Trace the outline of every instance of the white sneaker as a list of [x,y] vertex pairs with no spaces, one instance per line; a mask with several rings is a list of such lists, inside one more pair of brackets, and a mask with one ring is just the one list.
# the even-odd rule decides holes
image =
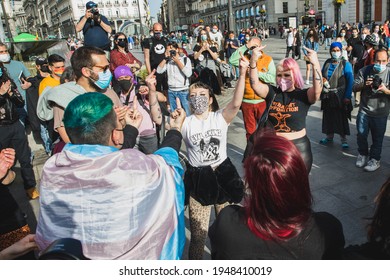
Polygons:
[[356,167],[360,167],[359,168],[363,167],[367,164],[368,158],[367,156],[361,155],[359,154],[356,161]]
[[372,159],[369,160],[367,164],[364,168],[365,171],[372,172],[377,170],[380,166],[380,161],[378,161],[372,158]]
[[306,80],[306,85],[309,85],[310,83],[310,81],[308,80]]

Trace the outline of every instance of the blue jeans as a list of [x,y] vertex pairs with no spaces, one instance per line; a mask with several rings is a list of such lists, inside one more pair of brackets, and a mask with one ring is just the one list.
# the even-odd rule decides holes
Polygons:
[[332,42],[332,38],[325,38],[325,42],[326,46],[325,44],[325,48],[326,50],[329,46],[330,48],[330,46]]
[[385,43],[387,47],[390,47],[390,37],[386,37],[385,39]]
[[50,153],[52,148],[52,141],[49,135],[49,130],[48,132],[47,125],[45,124],[41,124],[40,127],[40,135],[44,145],[45,151],[46,153]]
[[[387,124],[387,117],[371,117],[365,114],[366,113],[359,112],[356,119],[357,132],[357,137],[358,151],[360,155],[369,156],[370,160],[372,158],[379,161],[381,157],[382,146]],[[372,144],[369,152],[368,145],[368,135],[371,130]]]
[[171,109],[171,113],[172,112],[177,108],[176,103],[176,98],[177,96],[180,100],[181,105],[182,107],[185,111],[187,116],[189,116],[191,113],[190,109],[189,104],[188,98],[189,92],[188,90],[180,91],[173,91],[169,89],[168,90],[168,97]]

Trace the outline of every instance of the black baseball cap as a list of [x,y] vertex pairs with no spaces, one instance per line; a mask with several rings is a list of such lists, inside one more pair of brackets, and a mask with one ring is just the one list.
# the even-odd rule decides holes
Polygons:
[[98,5],[92,1],[90,1],[86,3],[86,9],[90,9],[94,7],[97,7]]
[[35,64],[41,66],[47,64],[48,64],[48,62],[46,58],[42,57],[38,57],[37,59],[36,57]]

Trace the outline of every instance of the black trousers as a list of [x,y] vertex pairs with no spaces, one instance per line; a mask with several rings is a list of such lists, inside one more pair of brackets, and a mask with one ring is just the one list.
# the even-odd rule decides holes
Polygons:
[[297,139],[291,140],[300,152],[303,159],[308,172],[309,173],[310,173],[312,165],[313,159],[312,151],[311,150],[311,146],[309,138],[308,138],[306,134],[305,136]]
[[36,186],[35,174],[34,173],[31,162],[31,151],[28,142],[27,137],[24,126],[19,122],[21,121],[17,121],[11,125],[0,126],[0,149],[9,148],[14,148],[16,152],[16,158],[19,162],[21,167],[21,172],[22,178],[24,182],[24,188],[27,189]]

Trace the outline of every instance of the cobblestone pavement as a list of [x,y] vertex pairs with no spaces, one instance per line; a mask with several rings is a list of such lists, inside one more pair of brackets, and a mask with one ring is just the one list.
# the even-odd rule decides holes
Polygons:
[[[390,125],[387,129],[383,145],[381,167],[377,171],[369,173],[355,167],[355,162],[357,154],[356,133],[356,119],[357,109],[354,109],[352,119],[350,123],[351,135],[347,138],[350,147],[347,151],[343,151],[337,135],[333,145],[326,147],[318,144],[319,140],[325,136],[321,132],[322,113],[318,102],[310,108],[307,120],[307,129],[308,135],[311,140],[314,161],[312,170],[310,174],[310,180],[314,203],[314,210],[330,212],[342,222],[347,245],[361,243],[366,240],[366,234],[365,227],[368,219],[373,213],[373,200],[380,187],[390,174]],[[242,154],[245,147],[245,132],[241,112],[237,116],[229,126],[228,137],[228,154],[242,175]],[[10,188],[20,205],[27,215],[30,226],[35,230],[38,211],[38,201],[28,201],[25,196],[19,171],[15,183]],[[285,40],[277,38],[271,38],[263,42],[266,47],[265,52],[274,58],[276,64],[285,56]],[[40,176],[43,165],[47,158],[42,146],[30,132],[29,137],[30,145],[35,154],[34,163],[34,168],[38,181]],[[222,96],[218,96],[220,107],[224,107],[232,97],[233,89],[228,89]],[[322,64],[330,54],[322,46],[318,54]],[[207,241],[204,259],[210,259],[210,249],[209,241]],[[143,60],[141,50],[132,50],[135,56]],[[299,60],[299,64],[303,74],[305,69],[305,61]],[[189,240],[190,234],[187,218],[187,224],[186,235]],[[187,258],[188,241],[183,259]],[[210,223],[215,219],[213,213]],[[17,166],[16,171],[20,170]]]

